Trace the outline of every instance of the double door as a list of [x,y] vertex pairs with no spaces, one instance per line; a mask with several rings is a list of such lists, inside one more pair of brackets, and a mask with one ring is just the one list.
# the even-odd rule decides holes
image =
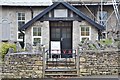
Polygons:
[[57,46],[57,47],[61,48],[59,49],[61,53],[60,53],[62,58],[71,57],[72,57],[72,22],[64,22],[60,23],[56,22],[52,22],[50,28],[50,41],[53,42],[58,42],[61,44]]

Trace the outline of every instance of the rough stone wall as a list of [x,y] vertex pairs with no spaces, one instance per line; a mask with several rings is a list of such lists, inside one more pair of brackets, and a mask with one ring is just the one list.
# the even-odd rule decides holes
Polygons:
[[46,7],[32,7],[34,14],[33,12],[33,17],[34,17],[41,13],[45,8]]
[[90,28],[90,37],[89,35],[90,39],[90,40],[94,41],[98,40],[98,32],[96,28],[92,26],[88,23],[85,21],[79,22],[77,21],[73,21],[73,49],[77,49],[79,42],[80,44],[81,38],[81,31],[80,26],[89,26]]
[[[90,31],[90,40],[95,41],[98,39],[98,33],[97,29],[93,26],[91,26],[88,22],[84,21],[83,20],[80,24],[80,26],[89,26],[90,28],[89,27]],[[81,31],[81,30],[80,29],[80,31]],[[80,34],[80,36],[81,36],[81,35]]]
[[41,44],[45,45],[46,49],[49,49],[49,36],[50,38],[49,33],[49,21],[46,21],[42,22],[38,21],[36,22],[30,27],[25,31],[25,43],[33,44],[32,36],[33,34],[32,27],[41,27],[41,31],[42,43]]
[[94,41],[98,40],[98,30],[94,27],[92,25],[91,30],[91,32],[90,37],[91,35],[90,40]]
[[49,38],[50,40],[49,36],[50,38],[49,32],[50,34],[49,30],[50,32],[49,25],[49,21],[44,21],[43,24],[42,31],[42,35],[41,33],[42,37],[42,44],[45,45],[46,50],[47,49],[49,49],[49,40],[50,42]]
[[9,40],[13,41],[17,41],[17,34],[16,34],[18,30],[18,26],[17,17],[17,13],[20,12],[25,12],[26,18],[25,16],[25,21],[28,22],[31,18],[31,13],[29,9],[25,7],[24,8],[20,7],[2,7],[2,21],[5,20],[6,20],[10,27],[10,36]]
[[[17,20],[18,22],[17,17],[17,13],[20,12],[24,12],[25,14],[25,20],[26,24],[29,20],[31,20],[32,17],[30,16],[32,16],[30,8],[26,7],[22,8],[24,7],[4,7],[6,6],[2,7],[4,6],[0,7],[0,12],[2,19],[0,19],[1,21],[0,22],[1,24],[0,25],[2,26],[2,21],[5,20],[6,20],[10,27],[10,36],[9,40],[12,41],[16,42],[17,40],[17,34],[16,34],[18,30],[18,24]],[[34,11],[33,17],[35,17],[37,15],[39,15],[37,14],[44,10],[44,7],[35,7],[37,8],[33,8],[33,13]],[[2,30],[0,26],[0,33],[1,33],[1,29]],[[0,38],[2,35],[2,34],[0,34]],[[0,39],[2,39],[1,37]]]
[[73,21],[73,36],[72,34],[73,38],[73,49],[77,49],[78,45],[80,41],[80,32],[79,27],[80,29],[80,23],[77,21]]
[[117,51],[85,51],[84,53],[84,51],[80,53],[80,76],[93,75],[118,75],[118,71],[119,65],[118,66],[119,61],[119,59],[118,61],[119,56]]
[[3,78],[41,78],[42,76],[42,63],[43,65],[42,60],[42,58],[40,54],[27,53],[21,54],[14,53],[10,53],[10,54],[5,56],[5,63],[3,64],[2,75]]
[[[30,28],[26,29],[25,34],[25,43],[33,44],[32,43],[32,29],[31,31],[32,27],[28,27]],[[26,44],[25,45],[26,47]]]

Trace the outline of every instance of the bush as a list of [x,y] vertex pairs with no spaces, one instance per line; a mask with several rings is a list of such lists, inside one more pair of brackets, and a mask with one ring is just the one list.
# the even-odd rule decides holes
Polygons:
[[12,43],[3,43],[5,42],[1,43],[1,45],[0,49],[1,47],[0,51],[2,59],[4,59],[4,58],[7,53],[9,48],[13,48],[15,53],[16,51],[16,45]]

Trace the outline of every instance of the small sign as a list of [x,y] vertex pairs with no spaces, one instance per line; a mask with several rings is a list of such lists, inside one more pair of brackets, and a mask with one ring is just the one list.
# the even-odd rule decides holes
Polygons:
[[60,41],[51,41],[51,51],[53,54],[57,54],[61,52],[60,49]]

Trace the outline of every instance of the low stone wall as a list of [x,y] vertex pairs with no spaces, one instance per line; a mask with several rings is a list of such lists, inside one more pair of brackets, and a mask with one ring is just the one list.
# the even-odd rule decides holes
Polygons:
[[42,68],[43,63],[41,54],[39,53],[40,54],[35,54],[28,52],[25,52],[21,53],[10,53],[5,56],[5,61],[3,65],[2,73],[2,77],[5,78],[41,78],[42,76],[43,66]]
[[79,55],[80,55],[80,68],[79,66],[80,70],[80,76],[85,76],[90,75],[88,76],[95,75],[118,75],[119,65],[118,66],[119,62],[119,55],[118,53],[120,52],[116,51],[112,50],[114,51],[93,51],[87,50],[89,51],[81,51]]
[[[20,52],[22,53],[10,53],[5,56],[5,61],[3,65],[2,74],[2,78],[40,78],[44,77],[43,72],[44,74],[43,65],[43,58],[40,53]],[[103,50],[105,51],[99,50],[101,51],[95,51],[90,50],[86,51],[80,51],[79,54],[79,62],[78,60],[79,66],[78,65],[79,69],[79,75],[82,76],[86,76],[90,75],[88,76],[97,75],[118,75],[119,71],[118,71],[120,66],[119,65],[119,60],[120,62],[119,56],[119,52],[117,51],[107,51]]]

